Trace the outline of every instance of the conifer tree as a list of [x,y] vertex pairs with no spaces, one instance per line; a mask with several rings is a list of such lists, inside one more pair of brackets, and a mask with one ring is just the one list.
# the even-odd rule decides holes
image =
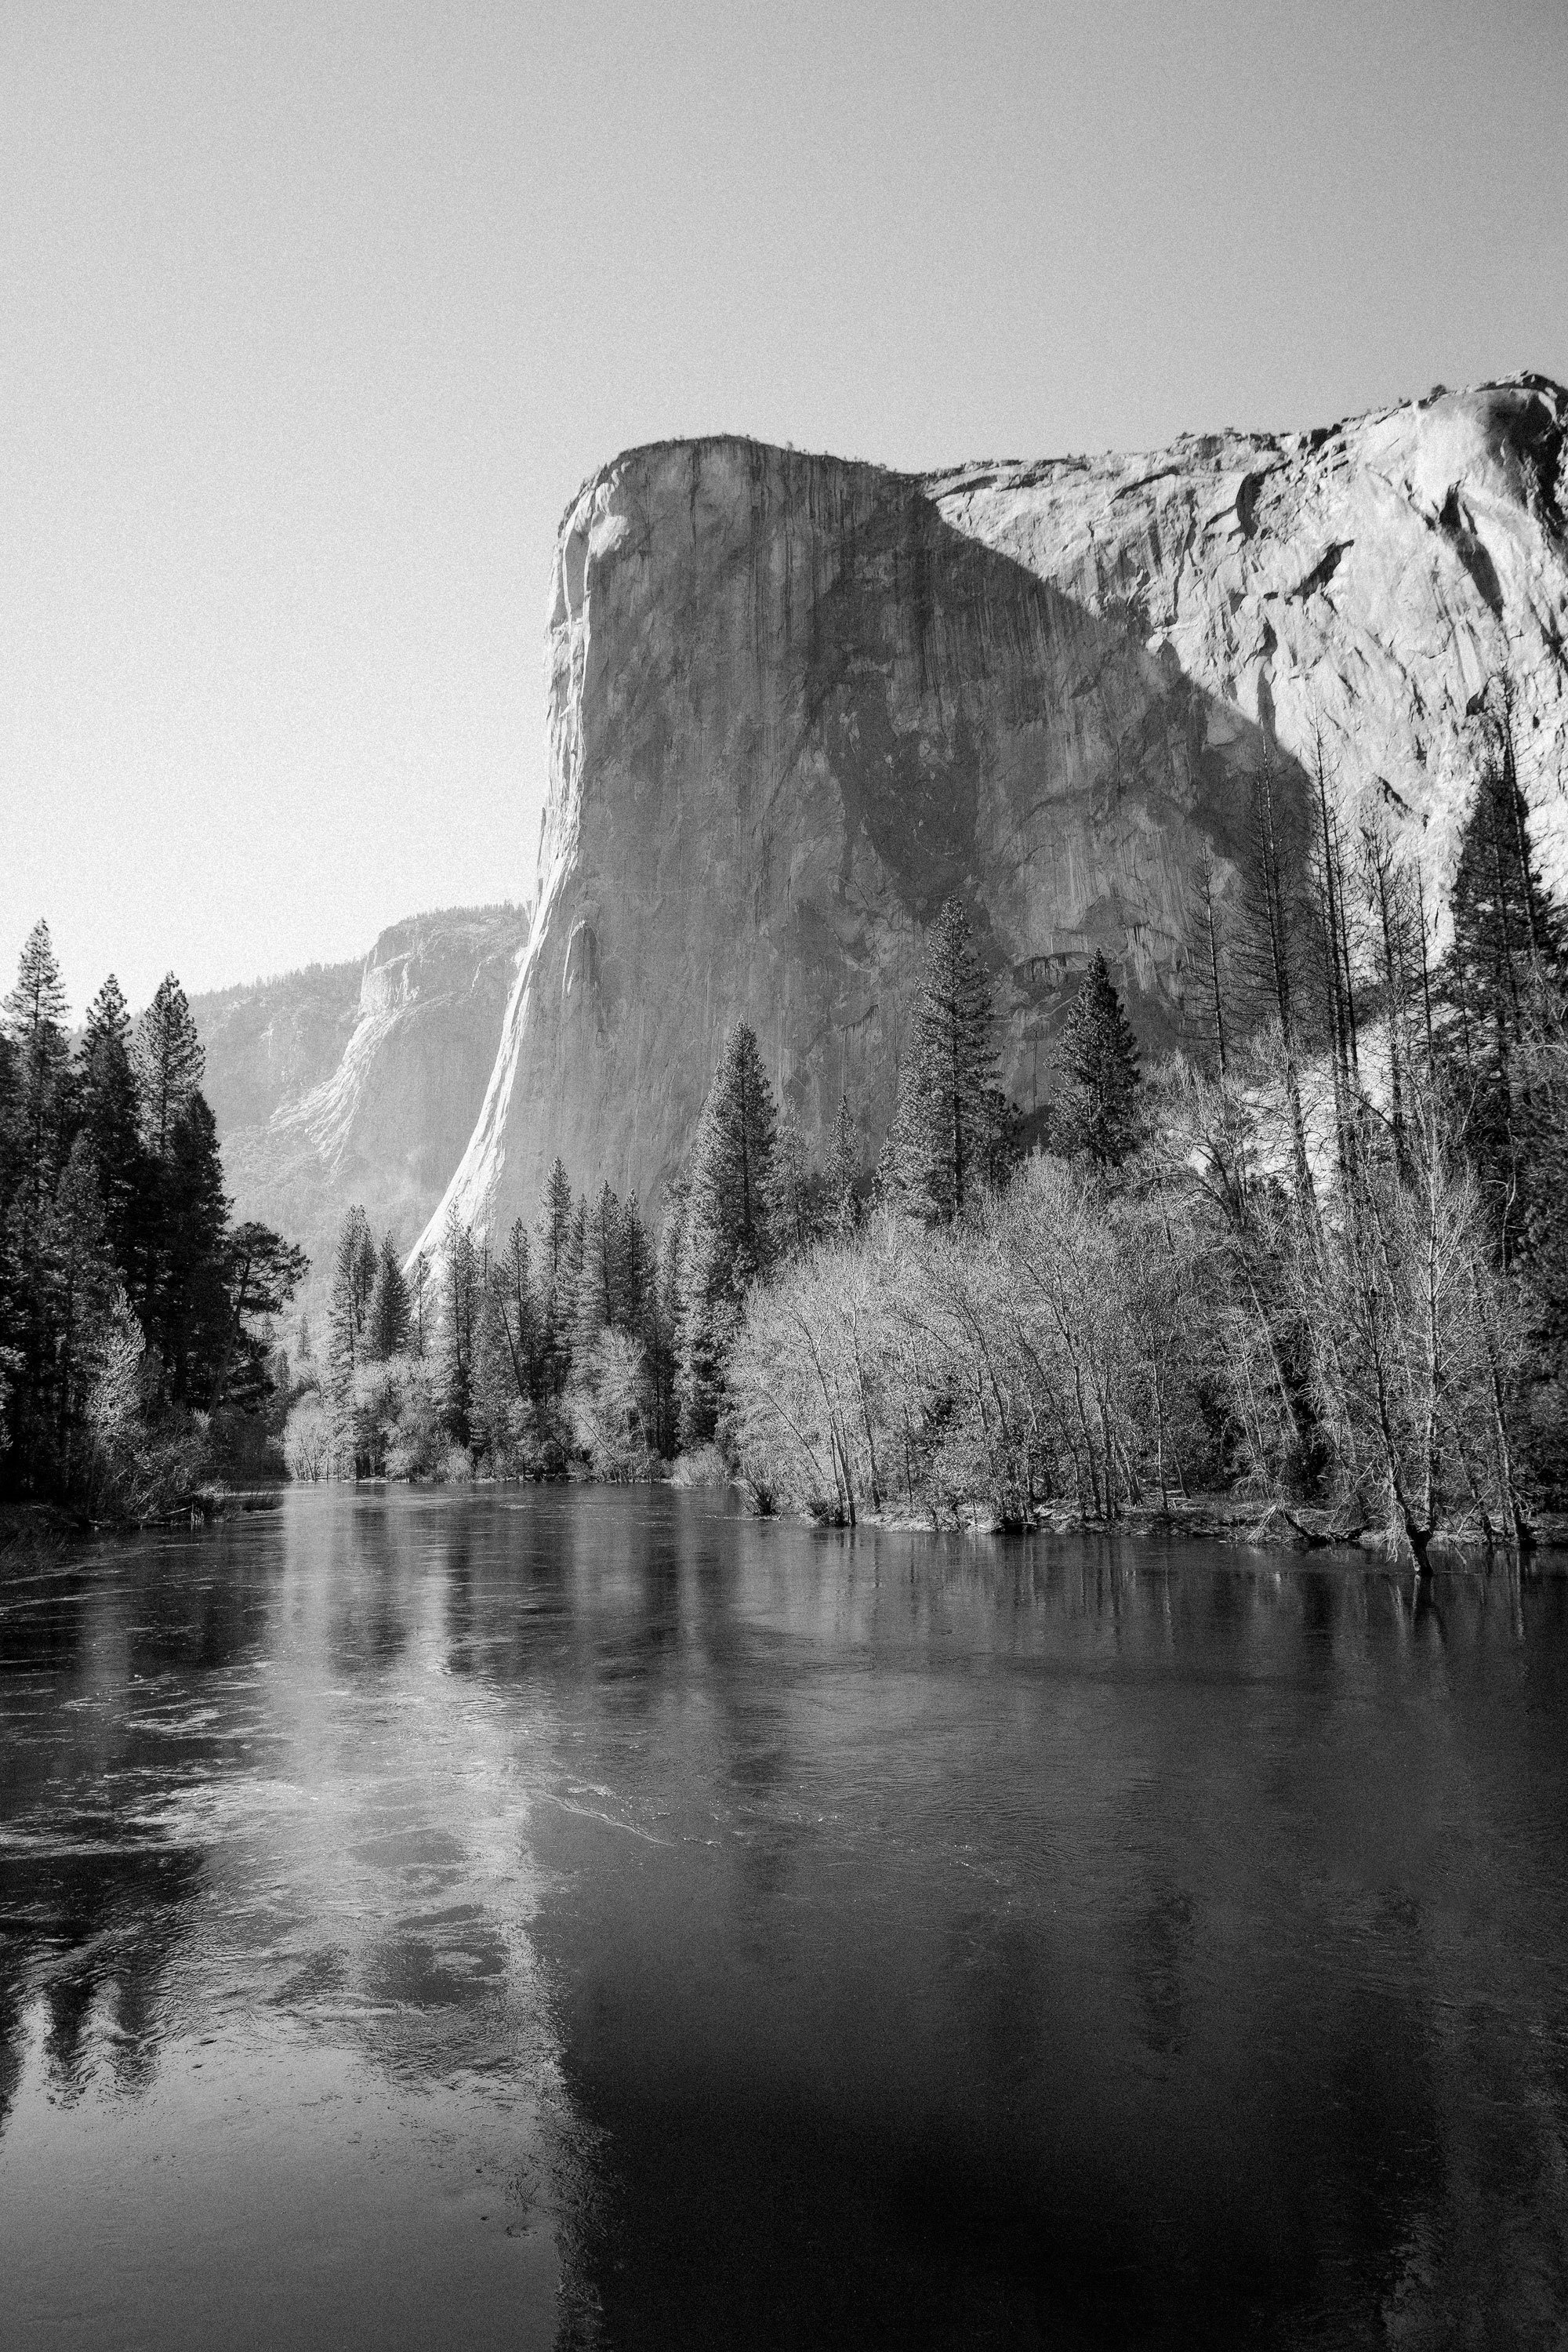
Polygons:
[[391,1232],[384,1235],[378,1255],[375,1276],[368,1310],[365,1353],[384,1361],[401,1353],[407,1343],[410,1320],[410,1304],[408,1288]]
[[[165,1076],[162,1113],[149,1118],[150,1097],[139,1084],[124,999],[111,980],[92,1003],[74,1068],[65,1029],[65,992],[45,924],[31,934],[0,1020],[0,1450],[5,1485],[140,1510],[166,1505],[234,1433],[234,1423],[200,1420],[221,1405],[248,1412],[270,1391],[264,1337],[250,1327],[278,1308],[305,1267],[301,1255],[259,1224],[232,1230],[215,1122],[199,1087],[200,1046],[173,982],[141,1040],[167,1048],[143,1056],[143,1070]],[[134,1276],[135,1315],[125,1295]]]
[[568,1248],[574,1207],[569,1175],[559,1156],[554,1161],[547,1178],[540,1210],[541,1277],[547,1283],[558,1283],[561,1277],[564,1255]]
[[115,1265],[109,1250],[91,1147],[87,1136],[79,1136],[68,1155],[47,1220],[44,1255],[48,1268],[50,1344],[47,1398],[37,1397],[37,1423],[31,1433],[36,1446],[44,1436],[43,1415],[48,1413],[47,1447],[57,1482],[68,1492],[76,1482],[94,1384],[102,1372],[115,1328],[115,1308],[122,1304]]
[[1286,789],[1272,751],[1267,751],[1250,791],[1247,837],[1241,870],[1240,903],[1232,965],[1254,1009],[1267,1009],[1279,1023],[1280,1069],[1290,1133],[1294,1186],[1298,1203],[1311,1221],[1317,1214],[1309,1159],[1300,1072],[1310,1034],[1309,969],[1317,959],[1321,929],[1307,883],[1309,825],[1304,803]]
[[666,1458],[676,1453],[679,1435],[679,1366],[681,1327],[681,1274],[685,1233],[686,1183],[679,1178],[671,1187],[662,1222],[653,1272],[646,1339],[649,1401],[648,1425],[655,1450]]
[[171,1196],[175,1135],[184,1111],[198,1095],[204,1066],[203,1051],[187,1001],[174,973],[167,974],[134,1026],[131,1049],[143,1150],[141,1196],[136,1214],[139,1240],[134,1275],[136,1304],[142,1323],[161,1356],[173,1326],[187,1319],[183,1290],[191,1278],[190,1268],[175,1275],[169,1261],[176,1213]]
[[89,1008],[79,1057],[79,1112],[90,1146],[104,1216],[105,1236],[128,1288],[134,1288],[137,1249],[146,1214],[146,1169],[142,1139],[137,1086],[132,1061],[132,1022],[117,980],[110,974]]
[[513,1432],[519,1399],[500,1284],[493,1268],[489,1278],[479,1281],[474,1314],[469,1440],[478,1456],[487,1461],[492,1476],[504,1476],[512,1469]]
[[426,1320],[430,1291],[430,1267],[427,1254],[422,1248],[416,1253],[411,1272],[409,1348],[416,1359],[423,1361],[426,1351]]
[[[283,1311],[310,1268],[305,1253],[259,1221],[246,1221],[231,1232],[225,1245],[225,1279],[229,1312],[228,1342],[225,1359],[212,1381],[212,1402],[254,1411],[279,1386],[287,1388],[287,1357],[283,1349],[268,1350],[271,1321]],[[274,1377],[279,1360],[284,1368],[281,1382]],[[262,1328],[258,1333],[249,1327],[258,1320]],[[302,1326],[302,1338],[308,1344],[308,1333]]]
[[531,1246],[528,1231],[521,1218],[514,1220],[497,1272],[497,1290],[517,1397],[537,1408],[542,1401],[543,1365],[540,1313],[533,1276]]
[[1063,1139],[1069,1150],[1084,1151],[1101,1167],[1119,1166],[1135,1146],[1138,1131],[1139,1051],[1103,953],[1097,951],[1066,1021],[1061,1047]]
[[858,1168],[858,1147],[855,1125],[847,1095],[842,1097],[829,1137],[825,1180],[825,1215],[827,1231],[837,1239],[847,1240],[852,1236],[858,1222],[854,1185]]
[[1560,1073],[1568,1028],[1568,919],[1545,892],[1529,842],[1528,813],[1510,757],[1494,756],[1482,770],[1464,835],[1452,895],[1453,938],[1437,977],[1435,1024],[1437,1046],[1488,1205],[1504,1268],[1543,1249],[1564,1221],[1561,1201],[1568,1171],[1568,1107]]
[[910,1033],[900,1069],[896,1109],[884,1150],[880,1171],[883,1189],[892,1206],[928,1223],[948,1223],[977,1199],[986,1176],[986,1158],[998,1103],[991,984],[972,942],[969,920],[960,898],[946,900],[931,933]]
[[200,1092],[193,1090],[182,1103],[168,1130],[162,1196],[162,1246],[158,1254],[159,1276],[147,1328],[166,1369],[172,1398],[200,1405],[210,1403],[214,1383],[228,1359],[231,1322],[226,1255],[229,1209],[213,1114]]
[[36,1234],[65,1160],[71,1120],[71,1090],[64,986],[47,922],[39,919],[23,947],[16,982],[3,1002],[4,1024],[13,1050],[15,1192],[21,1209],[24,1249],[29,1234]]
[[0,1008],[0,1278],[3,1278],[5,1233],[17,1181],[18,1136],[18,1060],[4,1012]]
[[617,1324],[634,1339],[647,1344],[654,1298],[656,1276],[653,1247],[635,1190],[629,1194],[621,1213]]
[[0,1195],[0,1400],[5,1403],[10,1475],[26,1491],[43,1491],[54,1469],[51,1390],[56,1354],[51,1319],[52,1209],[69,1127],[69,1066],[65,1027],[66,997],[47,923],[39,921],[24,944],[16,982],[1,1007],[5,1048],[0,1068],[6,1081],[6,1133],[0,1140],[5,1192]]
[[580,1194],[574,1204],[560,1260],[557,1291],[557,1341],[563,1389],[571,1380],[577,1368],[575,1348],[577,1307],[584,1276],[587,1245],[587,1203],[585,1194]]
[[575,1302],[567,1263],[574,1209],[570,1181],[563,1161],[557,1157],[547,1178],[539,1213],[537,1286],[542,1383],[545,1393],[553,1399],[564,1392],[571,1363],[571,1323]]
[[599,1335],[620,1322],[622,1234],[619,1199],[606,1181],[584,1217],[581,1268],[575,1286],[573,1329],[573,1361],[579,1380],[589,1377]]
[[205,1057],[185,995],[172,971],[161,982],[153,998],[134,1026],[132,1056],[138,1088],[142,1131],[147,1149],[157,1161],[166,1158],[174,1124],[185,1103],[201,1086]]
[[479,1255],[471,1233],[460,1218],[455,1201],[448,1208],[443,1236],[442,1261],[442,1402],[444,1422],[457,1444],[470,1444],[476,1339],[480,1294]]
[[731,1031],[695,1134],[688,1178],[681,1267],[680,1391],[683,1432],[691,1442],[702,1443],[713,1435],[722,1398],[724,1363],[746,1285],[770,1269],[775,1253],[770,1216],[776,1132],[775,1105],[753,1031],[742,1022]]

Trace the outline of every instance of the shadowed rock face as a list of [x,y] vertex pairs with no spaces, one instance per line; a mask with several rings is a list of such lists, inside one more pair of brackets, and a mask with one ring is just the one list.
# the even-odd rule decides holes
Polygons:
[[351,1201],[363,1203],[377,1232],[391,1226],[405,1244],[419,1232],[462,1155],[482,1101],[529,921],[523,909],[500,908],[447,910],[410,919],[386,930],[363,962],[322,967],[193,1001],[206,1055],[205,1086],[216,1118],[237,1215],[261,1217],[302,1244],[312,1258],[311,1293],[323,1283],[339,1222]]
[[1292,790],[1320,724],[1334,793],[1351,813],[1376,800],[1446,880],[1474,765],[1473,699],[1506,658],[1521,683],[1525,779],[1548,875],[1565,883],[1565,394],[1526,378],[1302,436],[1189,438],[1161,457],[979,466],[921,479],[731,439],[653,446],[616,459],[587,485],[562,524],[547,637],[551,777],[538,858],[537,916],[479,1119],[449,1192],[479,1224],[531,1213],[550,1160],[656,1200],[679,1164],[727,1024],[742,1014],[756,1026],[780,1092],[816,1139],[847,1088],[870,1155],[886,1126],[926,927],[949,891],[964,896],[999,986],[1005,1085],[1028,1108],[1047,1090],[1052,1027],[1094,949],[1104,948],[1149,1045],[1174,1034],[1190,872],[1201,845],[1233,857],[1245,825],[1247,780],[1272,736]]

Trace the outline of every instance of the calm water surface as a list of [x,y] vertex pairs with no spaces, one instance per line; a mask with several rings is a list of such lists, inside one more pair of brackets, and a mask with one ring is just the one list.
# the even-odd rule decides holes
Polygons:
[[1568,1580],[1440,1580],[1429,1602],[1385,1573],[1198,1549],[828,1536],[743,1521],[709,1497],[580,1490],[468,1496],[303,1492],[215,1536],[110,1545],[0,1587],[0,2332],[7,2346],[1546,2346],[1568,2342]]

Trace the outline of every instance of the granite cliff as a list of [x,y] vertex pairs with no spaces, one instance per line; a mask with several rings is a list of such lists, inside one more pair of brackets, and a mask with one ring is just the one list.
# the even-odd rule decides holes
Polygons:
[[192,1007],[206,1054],[205,1090],[216,1115],[237,1215],[262,1217],[301,1244],[312,1256],[311,1296],[323,1285],[339,1221],[351,1201],[363,1202],[377,1231],[389,1227],[407,1244],[418,1234],[460,1160],[482,1103],[519,959],[529,935],[528,915],[514,906],[440,911],[410,919],[383,932],[367,957],[196,998]]
[[726,1025],[742,1013],[757,1027],[780,1092],[815,1139],[847,1088],[872,1155],[887,1123],[924,929],[946,893],[963,893],[999,987],[1005,1085],[1027,1108],[1045,1089],[1054,1023],[1092,950],[1104,948],[1150,1045],[1174,1033],[1191,867],[1201,846],[1233,856],[1267,742],[1298,790],[1320,726],[1333,793],[1350,812],[1375,801],[1418,850],[1439,895],[1450,871],[1474,761],[1477,696],[1505,662],[1520,683],[1523,779],[1548,878],[1568,889],[1568,393],[1526,376],[1286,436],[1226,432],[1184,439],[1160,455],[978,464],[922,478],[730,438],[655,446],[619,457],[585,485],[561,525],[546,639],[550,779],[538,855],[534,928],[513,988],[480,1115],[447,1192],[478,1225],[531,1213],[550,1160],[656,1200],[680,1163]]

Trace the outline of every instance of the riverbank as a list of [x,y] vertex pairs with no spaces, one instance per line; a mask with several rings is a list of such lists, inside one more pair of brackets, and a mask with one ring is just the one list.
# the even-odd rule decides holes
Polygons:
[[[977,1507],[971,1512],[960,1507],[936,1528],[930,1515],[887,1509],[858,1514],[856,1526],[909,1532],[958,1532],[984,1537],[1009,1535],[1094,1535],[1216,1542],[1236,1548],[1306,1555],[1333,1552],[1408,1567],[1412,1555],[1403,1534],[1344,1507],[1333,1511],[1267,1498],[1205,1495],[1122,1507],[1113,1519],[1092,1516],[1070,1505],[1038,1504],[1028,1526],[1007,1526]],[[1436,1532],[1429,1547],[1436,1560],[1467,1562],[1510,1557],[1513,1549],[1495,1536],[1489,1548],[1483,1529],[1463,1526]],[[1531,1542],[1524,1556],[1532,1565],[1542,1553],[1568,1561],[1568,1513],[1540,1513],[1531,1523]],[[755,1498],[737,1486],[751,1509],[763,1517],[797,1517],[796,1514],[760,1510]]]
[[[1306,1555],[1331,1554],[1399,1566],[1410,1566],[1410,1551],[1398,1531],[1368,1522],[1352,1509],[1328,1510],[1276,1500],[1202,1494],[1123,1507],[1112,1521],[1092,1517],[1070,1506],[1039,1505],[1028,1528],[1007,1528],[981,1509],[956,1511],[935,1529],[929,1516],[888,1509],[858,1515],[857,1527],[908,1533],[961,1533],[987,1538],[1013,1535],[1108,1536],[1158,1541],[1215,1542],[1240,1549]],[[452,1496],[542,1486],[616,1486],[631,1483],[727,1492],[743,1515],[810,1525],[810,1517],[766,1509],[742,1482],[722,1474],[710,1458],[698,1475],[680,1475],[684,1456],[659,1475],[637,1482],[599,1480],[576,1468],[556,1479],[478,1477],[465,1482],[385,1479],[287,1482],[246,1490],[210,1486],[193,1492],[173,1508],[144,1521],[101,1519],[46,1502],[0,1506],[0,1570],[16,1560],[58,1557],[93,1537],[216,1525],[238,1516],[280,1509],[290,1485],[351,1485],[357,1489],[399,1485]],[[1431,1541],[1435,1561],[1474,1566],[1510,1558],[1512,1549],[1495,1539],[1489,1548],[1481,1529],[1442,1529]],[[1532,1543],[1524,1557],[1528,1566],[1568,1567],[1568,1513],[1540,1513],[1531,1524]]]
[[142,1518],[97,1516],[50,1501],[31,1501],[0,1505],[0,1567],[16,1553],[34,1557],[60,1553],[95,1535],[133,1535],[149,1528],[212,1524],[237,1515],[279,1508],[287,1489],[285,1483],[253,1488],[231,1489],[216,1484],[194,1490],[170,1507]]

